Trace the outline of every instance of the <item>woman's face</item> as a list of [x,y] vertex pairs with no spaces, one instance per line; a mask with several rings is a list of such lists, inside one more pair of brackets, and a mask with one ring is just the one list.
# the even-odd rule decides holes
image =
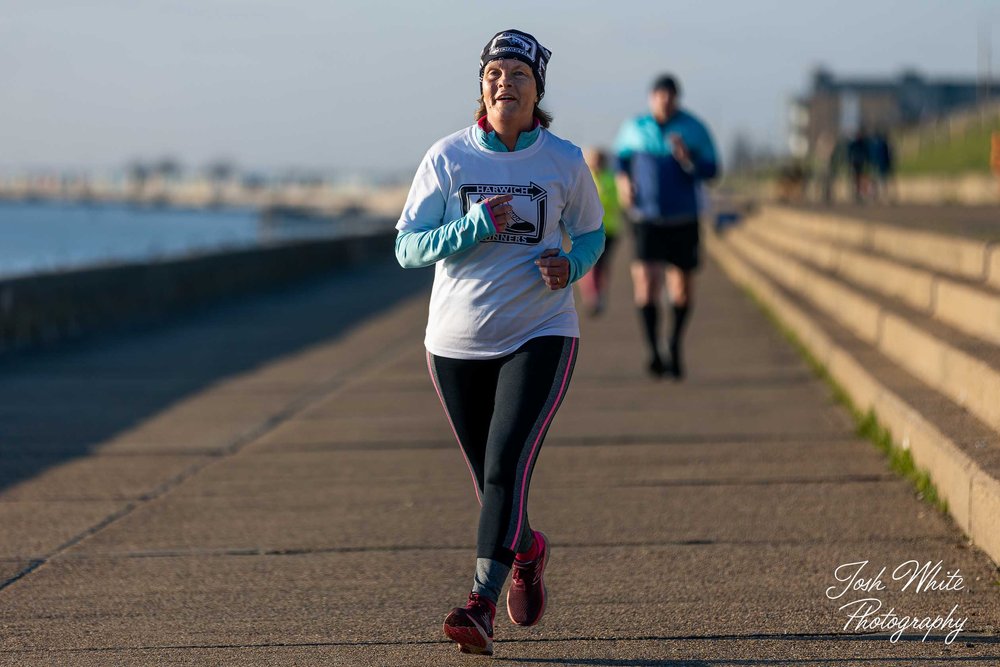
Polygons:
[[522,124],[528,129],[532,123],[534,106],[537,98],[537,86],[530,66],[520,60],[512,59],[498,59],[488,63],[483,73],[482,93],[487,112],[487,118],[493,126],[500,122],[507,124]]

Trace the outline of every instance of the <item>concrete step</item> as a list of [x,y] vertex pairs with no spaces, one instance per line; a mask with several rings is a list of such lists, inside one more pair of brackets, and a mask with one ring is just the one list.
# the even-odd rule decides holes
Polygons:
[[891,257],[948,275],[988,284],[1000,289],[1000,245],[987,240],[961,237],[935,232],[911,229],[885,224],[863,221],[843,216],[778,206],[764,206],[761,214],[811,237],[822,238],[842,245],[876,251]]
[[820,236],[814,236],[782,223],[781,218],[764,215],[748,220],[747,229],[771,246],[840,276],[864,288],[898,300],[965,333],[995,344],[1000,344],[1000,290],[984,283],[956,277],[878,252],[836,242]]
[[776,250],[746,230],[735,230],[727,236],[729,244],[758,270],[783,287],[799,295],[933,388],[967,409],[994,429],[1000,429],[1000,347],[963,334],[902,303],[866,290],[825,269],[791,257]]
[[[1000,457],[996,427],[986,423],[943,392],[936,390],[897,359],[890,358],[878,344],[882,338],[866,339],[864,334],[871,324],[850,326],[849,318],[838,317],[838,305],[863,315],[878,306],[847,287],[817,275],[821,288],[801,290],[805,277],[799,273],[800,282],[789,282],[786,277],[796,274],[796,269],[764,270],[763,265],[749,259],[755,248],[729,232],[723,237],[708,232],[705,242],[708,250],[734,281],[750,291],[789,328],[847,393],[859,411],[873,410],[882,425],[889,429],[896,444],[911,452],[916,466],[927,471],[957,524],[996,562],[1000,562]],[[771,253],[769,260],[782,265],[784,259]],[[829,304],[816,298],[817,293],[831,297]],[[843,290],[840,301],[836,288]]]

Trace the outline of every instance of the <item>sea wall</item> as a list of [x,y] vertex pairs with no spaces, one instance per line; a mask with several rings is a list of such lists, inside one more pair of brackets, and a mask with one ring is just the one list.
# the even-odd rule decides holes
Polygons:
[[194,309],[222,299],[291,283],[295,281],[350,267],[371,259],[384,259],[391,256],[395,232],[390,229],[373,234],[326,240],[297,241],[256,248],[203,254],[179,259],[141,263],[120,264],[0,280],[0,353],[47,344],[120,325],[154,321],[176,312]]

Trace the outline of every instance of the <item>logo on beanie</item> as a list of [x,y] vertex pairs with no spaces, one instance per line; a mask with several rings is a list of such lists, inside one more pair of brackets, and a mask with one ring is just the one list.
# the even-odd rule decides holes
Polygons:
[[537,45],[533,42],[513,33],[501,33],[495,37],[489,48],[489,53],[491,56],[506,53],[515,53],[524,56],[534,63],[536,59]]

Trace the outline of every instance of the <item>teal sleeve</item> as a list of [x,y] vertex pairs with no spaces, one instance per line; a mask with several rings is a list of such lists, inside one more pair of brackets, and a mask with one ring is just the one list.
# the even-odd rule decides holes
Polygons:
[[635,152],[639,139],[635,121],[631,120],[624,122],[620,128],[613,145],[613,150],[617,158],[624,160],[628,159]]
[[560,256],[565,257],[569,260],[569,283],[571,284],[586,274],[593,266],[604,250],[605,242],[605,234],[603,225],[596,230],[571,238],[572,246],[569,254],[560,250]]
[[431,265],[442,259],[472,247],[478,242],[495,233],[495,226],[485,204],[477,204],[471,208],[468,214],[460,218],[424,231],[399,231],[395,243],[395,254],[400,265],[404,268],[418,268]]

